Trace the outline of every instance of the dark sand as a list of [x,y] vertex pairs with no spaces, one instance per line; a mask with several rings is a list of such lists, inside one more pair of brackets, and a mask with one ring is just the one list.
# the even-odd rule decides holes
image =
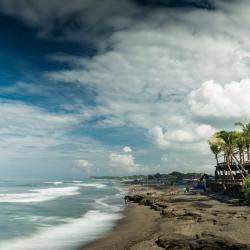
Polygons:
[[[123,249],[140,250],[179,249],[216,249],[225,250],[250,249],[250,207],[245,205],[240,205],[233,200],[229,202],[223,202],[206,195],[177,193],[173,195],[169,195],[169,190],[164,190],[160,191],[154,190],[144,190],[140,187],[136,187],[136,190],[130,195],[134,202],[131,201],[124,213],[124,217],[109,235],[82,248],[82,250],[93,250],[97,249],[110,250],[121,250]],[[151,195],[147,195],[146,192],[151,192]],[[142,205],[137,204],[138,202]]]
[[[158,247],[154,243],[155,240],[150,240],[148,244],[144,243],[148,239],[152,239],[155,232],[159,224],[157,220],[161,217],[159,213],[144,206],[139,206],[135,204],[130,204],[126,209],[124,213],[124,218],[122,218],[114,228],[112,233],[106,237],[102,239],[96,241],[83,248],[85,250],[101,250],[132,249],[163,249]],[[138,244],[143,243],[144,247],[138,248],[133,248]]]

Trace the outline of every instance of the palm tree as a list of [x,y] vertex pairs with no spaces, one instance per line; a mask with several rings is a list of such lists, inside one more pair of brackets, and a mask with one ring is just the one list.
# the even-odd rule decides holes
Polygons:
[[231,167],[233,159],[234,153],[234,151],[236,147],[236,143],[237,133],[234,131],[221,131],[216,133],[215,134],[215,138],[219,139],[218,140],[218,144],[221,148],[225,155],[226,161],[227,166],[231,177],[234,181],[234,178]]
[[219,145],[214,143],[210,143],[209,141],[211,151],[212,151],[215,156],[216,162],[218,166],[218,155],[221,151],[221,149]]
[[243,165],[244,161],[245,161],[244,156],[244,151],[246,144],[246,139],[243,132],[237,132],[239,131],[235,132],[236,136],[236,143],[239,155],[239,159],[241,160],[238,160],[234,152],[232,156],[236,161],[241,169],[240,172],[242,176],[243,179],[245,179],[245,178],[244,174],[248,175],[248,173]]
[[245,146],[247,150],[247,159],[250,160],[250,122],[249,122],[245,124],[244,124],[240,122],[236,122],[235,124],[236,126],[240,126],[242,129],[243,135],[245,139]]
[[250,123],[244,125],[244,124],[240,123],[236,123],[236,125],[240,125],[242,128],[242,132],[236,131],[223,131],[217,132],[210,138],[208,142],[211,150],[214,153],[216,160],[218,166],[218,154],[222,151],[224,154],[224,161],[226,165],[232,180],[236,180],[233,174],[232,169],[233,162],[236,162],[235,166],[241,175],[243,180],[248,176],[248,173],[243,165],[245,160],[244,155],[245,148],[247,149],[248,159],[250,159]]
[[236,144],[237,148],[239,152],[240,163],[243,164],[244,162],[244,156],[245,142],[245,138],[243,132],[235,132],[237,133]]

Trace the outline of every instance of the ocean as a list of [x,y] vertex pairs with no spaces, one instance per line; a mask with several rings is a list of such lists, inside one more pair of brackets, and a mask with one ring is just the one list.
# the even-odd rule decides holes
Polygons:
[[0,249],[9,250],[56,250],[61,249],[74,250],[94,240],[110,230],[118,219],[122,217],[121,212],[124,207],[124,202],[123,198],[126,193],[126,188],[122,186],[120,182],[111,180],[97,180],[93,179],[75,180],[0,180]]

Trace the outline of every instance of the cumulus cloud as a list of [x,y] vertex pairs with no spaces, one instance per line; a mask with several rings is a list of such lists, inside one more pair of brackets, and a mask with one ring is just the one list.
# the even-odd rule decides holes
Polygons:
[[250,79],[244,79],[236,83],[235,81],[223,85],[211,80],[203,83],[199,88],[191,92],[189,96],[189,102],[192,111],[195,115],[203,117],[215,117],[223,119],[228,118],[240,118],[238,119],[250,118],[250,110],[246,107],[250,106]]
[[119,169],[126,172],[134,172],[138,170],[139,170],[140,165],[136,163],[135,164],[135,159],[133,155],[131,154],[125,154],[111,153],[109,157],[111,166]]
[[155,143],[157,145],[161,148],[170,147],[174,147],[177,143],[178,147],[182,147],[185,144],[196,144],[207,140],[215,131],[215,130],[212,126],[204,124],[186,124],[186,126],[182,128],[170,130],[171,131],[165,130],[162,127],[158,126],[153,127],[149,132],[149,134],[152,138],[152,139]]
[[135,172],[139,170],[143,170],[142,166],[139,164],[135,162],[135,158],[132,152],[134,151],[129,146],[125,146],[122,148],[122,152],[124,153],[111,153],[109,156],[110,164],[112,168],[121,171],[125,173],[134,172]]
[[127,153],[131,153],[132,151],[132,150],[129,146],[125,146],[123,149],[123,152]]
[[91,168],[92,164],[88,161],[84,159],[78,159],[80,160],[75,160],[75,162],[74,162],[76,167],[82,169],[85,173],[89,173],[91,172]]

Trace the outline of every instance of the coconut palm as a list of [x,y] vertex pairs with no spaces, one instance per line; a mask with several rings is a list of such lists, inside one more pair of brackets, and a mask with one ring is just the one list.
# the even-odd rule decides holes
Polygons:
[[234,131],[222,131],[215,133],[214,137],[218,139],[218,145],[222,148],[220,149],[224,152],[225,156],[226,163],[231,177],[234,181],[234,178],[231,167],[234,156],[234,151],[236,147],[236,145],[237,133]]
[[215,137],[218,138],[218,142],[221,148],[225,155],[225,158],[228,169],[232,179],[234,179],[233,172],[232,174],[231,166],[233,162],[233,160],[237,162],[238,163],[236,166],[238,169],[243,179],[245,179],[244,173],[247,176],[247,172],[239,159],[235,156],[235,152],[237,149],[242,152],[244,152],[244,140],[243,142],[240,140],[244,139],[244,138],[240,132],[232,131],[220,131],[215,134]]
[[245,139],[245,146],[247,150],[247,159],[250,160],[250,122],[249,122],[245,124],[241,123],[242,122],[238,122],[234,124],[237,126],[240,126],[242,128],[243,136]]
[[[221,146],[223,142],[219,137],[218,139],[218,132],[217,132],[213,134],[208,141],[211,150],[215,156],[217,164],[217,166],[219,162],[218,157],[219,153],[223,151]],[[224,159],[225,161],[225,157],[224,155]]]
[[[237,132],[239,131],[235,132],[236,136],[236,144],[238,152],[235,153],[234,152],[232,156],[237,163],[241,170],[240,172],[242,176],[243,180],[245,178],[244,173],[247,177],[248,173],[243,165],[245,160],[244,159],[244,151],[246,144],[246,139],[243,132]],[[240,160],[235,156],[236,154],[237,153],[239,153],[239,158]]]
[[236,140],[236,145],[239,152],[240,163],[243,164],[244,162],[244,156],[245,142],[245,138],[243,132],[236,132],[237,137]]
[[218,155],[221,151],[221,149],[219,145],[214,143],[215,144],[209,143],[210,144],[210,148],[213,153],[215,156],[216,162],[218,166]]

